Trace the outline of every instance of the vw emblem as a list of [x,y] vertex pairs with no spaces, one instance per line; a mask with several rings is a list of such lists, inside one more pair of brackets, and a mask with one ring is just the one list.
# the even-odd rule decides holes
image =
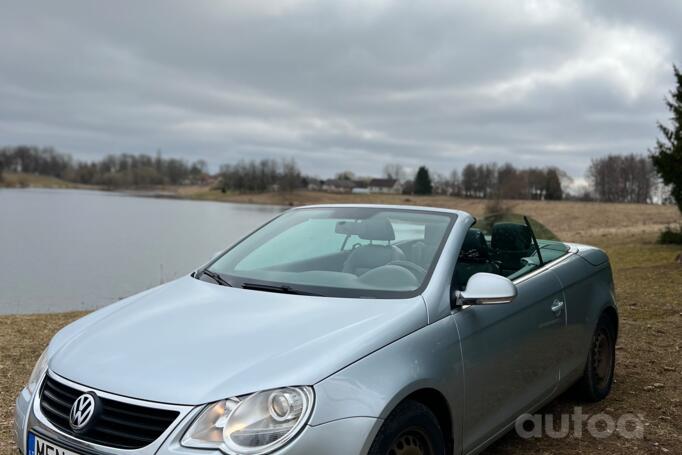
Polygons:
[[71,407],[69,422],[72,429],[76,432],[85,431],[93,421],[98,409],[99,400],[97,396],[89,392],[78,397]]

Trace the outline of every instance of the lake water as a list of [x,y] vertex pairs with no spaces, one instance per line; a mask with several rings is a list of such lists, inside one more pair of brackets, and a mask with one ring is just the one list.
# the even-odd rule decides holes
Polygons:
[[0,189],[0,314],[50,312],[94,309],[188,273],[209,260],[213,255],[282,211],[282,207],[133,197],[118,193],[71,190],[21,189]]

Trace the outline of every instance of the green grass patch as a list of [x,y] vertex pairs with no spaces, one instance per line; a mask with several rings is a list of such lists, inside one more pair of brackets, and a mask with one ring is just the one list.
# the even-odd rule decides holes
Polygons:
[[669,226],[660,234],[659,239],[659,244],[669,244],[678,245],[682,244],[682,225],[674,227]]

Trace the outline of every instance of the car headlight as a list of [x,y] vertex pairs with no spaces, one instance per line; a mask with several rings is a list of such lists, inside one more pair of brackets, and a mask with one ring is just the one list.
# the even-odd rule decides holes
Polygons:
[[47,370],[48,366],[48,362],[47,349],[45,349],[37,361],[32,372],[30,376],[26,388],[32,396],[35,392],[43,376]]
[[253,455],[269,453],[283,446],[298,434],[301,429],[307,422],[313,407],[314,395],[311,387],[287,387],[255,393],[242,397],[219,401],[206,407],[187,431],[182,440],[182,445],[195,448],[219,449],[228,454],[240,454]]

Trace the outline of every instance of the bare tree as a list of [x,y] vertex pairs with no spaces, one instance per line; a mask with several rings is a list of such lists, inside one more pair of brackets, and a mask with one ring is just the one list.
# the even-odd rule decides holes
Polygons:
[[497,166],[494,162],[490,164],[482,164],[477,167],[477,182],[475,186],[476,187],[477,197],[486,198],[494,194],[497,186]]
[[385,165],[383,171],[384,177],[391,179],[395,179],[399,181],[404,181],[406,178],[406,174],[403,166],[397,163],[390,163]]
[[656,183],[656,176],[650,160],[643,156],[631,155],[610,155],[606,157],[593,159],[587,172],[587,176],[599,200],[609,202],[631,202],[646,203],[651,201],[652,193]]
[[453,196],[462,196],[462,187],[461,182],[460,175],[457,169],[453,169],[450,174],[449,181],[450,192],[449,194]]
[[432,194],[446,195],[450,193],[450,180],[444,175],[438,172],[433,172],[431,176],[432,184]]
[[494,192],[501,197],[507,199],[523,199],[528,197],[528,173],[523,170],[517,170],[511,163],[507,163],[497,170],[497,185]]
[[289,192],[301,187],[302,177],[300,172],[294,159],[293,158],[288,160],[282,160],[281,168],[282,168],[278,186],[279,190]]
[[475,197],[476,182],[478,175],[477,170],[475,165],[470,163],[465,166],[462,172],[461,180],[461,184],[464,196],[469,197]]

